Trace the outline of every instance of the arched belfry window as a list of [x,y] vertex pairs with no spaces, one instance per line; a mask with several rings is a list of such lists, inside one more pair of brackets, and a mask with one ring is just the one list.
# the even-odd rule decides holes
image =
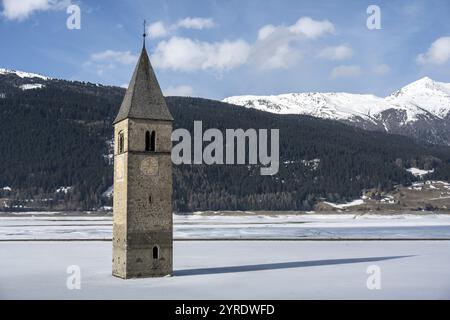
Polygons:
[[154,152],[156,149],[156,132],[154,131],[146,131],[145,138],[145,151],[149,151]]
[[145,151],[150,151],[150,132],[148,131],[146,131],[145,136]]
[[153,248],[152,253],[154,261],[155,260],[159,259],[159,248],[156,244]]
[[119,154],[124,152],[124,135],[123,131],[120,131],[118,137],[118,152]]

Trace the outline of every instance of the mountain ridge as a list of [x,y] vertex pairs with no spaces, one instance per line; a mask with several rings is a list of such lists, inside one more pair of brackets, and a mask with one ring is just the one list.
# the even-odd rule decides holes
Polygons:
[[450,83],[438,82],[428,77],[424,77],[407,85],[384,98],[369,94],[354,94],[342,92],[310,92],[263,96],[249,95],[229,97],[221,101],[228,103],[278,114],[299,114],[339,121],[365,129],[383,131],[411,136],[427,142],[450,145]]

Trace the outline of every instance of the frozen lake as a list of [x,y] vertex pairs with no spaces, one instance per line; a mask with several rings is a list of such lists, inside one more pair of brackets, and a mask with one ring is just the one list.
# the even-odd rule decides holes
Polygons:
[[[274,214],[266,215],[246,213],[245,214],[223,215],[219,214],[211,215],[200,214],[182,215],[174,215],[174,238],[178,240],[197,239],[333,239],[450,239],[450,215],[428,214],[399,214],[395,215],[353,214],[310,214],[294,215],[284,214],[280,215]],[[63,216],[56,214],[36,214],[18,214],[11,216],[0,215],[0,240],[110,240],[112,232],[112,216]]]
[[[450,241],[175,241],[174,246],[174,277],[152,279],[121,280],[111,276],[111,243],[104,241],[38,241],[14,242],[0,242],[0,299],[218,299],[450,299]],[[66,285],[68,275],[66,271],[69,265],[79,266],[81,273],[81,290],[69,290]],[[380,289],[368,290],[368,267],[380,269]]]
[[[0,216],[0,299],[107,299],[360,299],[450,299],[450,241],[443,239],[450,239],[450,216],[434,214],[363,215],[359,214],[301,214],[259,214],[251,213],[174,215],[174,277],[154,279],[124,280],[111,277],[111,240],[112,223],[111,216],[82,215],[70,216],[48,213],[31,213]],[[81,290],[69,290],[66,285],[67,268],[72,265],[79,266],[81,273]],[[368,267],[380,269],[381,290],[368,290]],[[356,239],[368,239],[373,241],[360,241]]]

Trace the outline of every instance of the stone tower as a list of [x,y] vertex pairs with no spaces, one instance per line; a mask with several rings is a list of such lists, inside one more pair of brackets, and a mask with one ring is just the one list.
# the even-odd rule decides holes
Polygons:
[[173,120],[149,60],[144,44],[140,56],[114,124],[114,183],[113,218],[113,275],[122,278],[155,277],[170,275],[172,271],[173,229],[172,212],[172,186],[171,137]]

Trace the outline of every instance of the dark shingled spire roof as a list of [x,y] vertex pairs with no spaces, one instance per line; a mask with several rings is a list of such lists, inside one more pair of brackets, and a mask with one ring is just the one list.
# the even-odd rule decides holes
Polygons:
[[148,55],[144,45],[138,63],[135,69],[124,98],[117,116],[113,123],[113,125],[127,118],[161,120],[166,120],[173,121],[173,118],[169,110],[149,60]]

